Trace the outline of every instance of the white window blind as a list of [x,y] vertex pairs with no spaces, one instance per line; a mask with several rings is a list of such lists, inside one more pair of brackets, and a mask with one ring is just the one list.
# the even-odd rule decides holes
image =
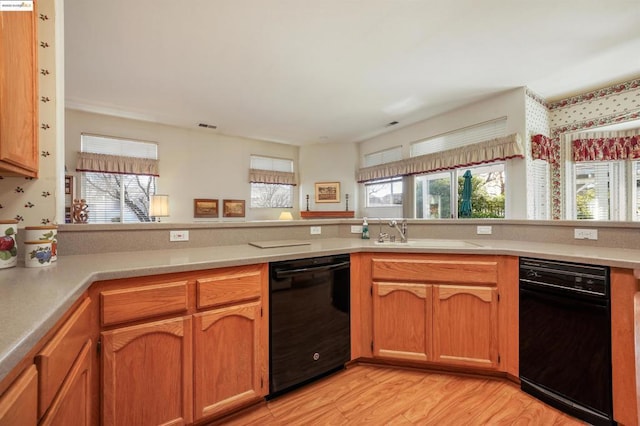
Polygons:
[[414,157],[443,151],[506,136],[507,124],[507,118],[503,117],[498,119],[463,128],[446,133],[413,143],[410,149],[410,156]]
[[293,166],[293,160],[287,159],[267,157],[261,156],[251,155],[250,160],[250,168],[255,169],[275,171],[286,172],[292,173],[294,171]]
[[550,209],[549,202],[550,198],[549,171],[549,165],[547,161],[543,160],[533,160],[532,164],[530,177],[531,179],[530,187],[533,193],[533,219],[540,220],[545,220],[550,219]]
[[364,167],[369,167],[387,163],[400,160],[402,159],[402,146],[398,146],[392,148],[364,155]]
[[154,159],[158,159],[158,148],[156,143],[138,141],[87,134],[82,134],[81,139],[81,151],[83,152],[130,157]]
[[612,211],[613,201],[610,196],[611,193],[610,188],[614,183],[614,166],[613,162],[580,162],[575,164],[575,219],[611,220],[614,215]]
[[631,181],[632,185],[632,220],[636,221],[640,221],[640,161],[632,161],[632,177]]

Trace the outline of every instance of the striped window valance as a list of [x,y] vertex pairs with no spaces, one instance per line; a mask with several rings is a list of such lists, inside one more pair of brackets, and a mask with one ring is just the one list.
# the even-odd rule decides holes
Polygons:
[[515,133],[507,136],[439,152],[423,155],[379,165],[359,169],[356,175],[356,179],[359,183],[375,180],[400,176],[405,176],[452,169],[514,158],[524,158],[524,152],[519,134]]
[[253,169],[249,169],[249,182],[254,183],[275,184],[297,186],[296,176],[294,172],[287,172],[271,170]]
[[78,152],[76,171],[83,172],[97,172],[118,174],[159,176],[158,160],[154,159],[100,154],[85,152]]

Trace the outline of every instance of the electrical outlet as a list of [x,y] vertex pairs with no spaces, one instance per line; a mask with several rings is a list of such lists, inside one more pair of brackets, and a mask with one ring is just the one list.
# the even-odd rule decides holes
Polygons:
[[363,229],[362,225],[351,225],[351,230],[350,232],[354,234],[361,234]]
[[180,241],[189,241],[189,231],[185,230],[177,231],[170,230],[170,240],[171,242]]
[[310,234],[313,235],[317,235],[321,234],[321,226],[311,226],[310,229]]
[[574,228],[574,239],[582,239],[597,240],[598,238],[598,233],[597,229],[580,229],[576,228],[575,230]]
[[492,226],[477,226],[477,234],[480,235],[488,235],[492,234]]

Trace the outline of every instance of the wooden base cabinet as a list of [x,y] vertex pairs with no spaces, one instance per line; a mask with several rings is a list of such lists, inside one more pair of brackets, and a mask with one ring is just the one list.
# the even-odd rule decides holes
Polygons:
[[498,368],[498,308],[497,289],[488,287],[461,286],[449,285],[434,285],[433,290],[433,346],[434,360],[445,363],[475,367]]
[[0,426],[13,426],[17,425],[24,426],[33,426],[37,425],[38,418],[37,413],[37,401],[38,397],[37,390],[37,371],[35,365],[31,365],[11,384],[7,391],[0,396]]
[[214,416],[244,403],[258,400],[262,395],[262,383],[260,365],[260,338],[261,334],[260,319],[260,302],[253,302],[205,312],[194,315],[194,381],[195,419]]
[[191,317],[181,317],[112,330],[102,333],[103,350],[103,425],[176,425],[192,423],[192,362]]
[[497,258],[486,256],[452,256],[438,255],[377,254],[361,258],[370,265],[358,265],[363,274],[369,276],[365,285],[371,285],[372,303],[371,318],[372,324],[372,356],[386,359],[437,363],[447,365],[487,369],[496,369],[500,368],[499,345],[498,273],[499,267]]
[[373,350],[374,356],[378,357],[416,361],[428,361],[431,356],[431,286],[423,284],[375,282],[373,286],[373,308],[374,312],[373,323],[374,336],[373,341]]

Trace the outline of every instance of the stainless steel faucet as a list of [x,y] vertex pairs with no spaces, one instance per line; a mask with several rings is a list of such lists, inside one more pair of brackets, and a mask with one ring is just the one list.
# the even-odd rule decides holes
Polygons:
[[378,240],[376,240],[380,243],[382,243],[385,241],[385,237],[387,239],[389,238],[389,234],[382,231],[382,222],[383,222],[381,218],[378,218],[379,222],[379,231]]
[[394,219],[389,222],[389,226],[396,229],[398,232],[400,236],[401,240],[402,243],[407,242],[407,238],[408,226],[406,219],[403,219],[400,226],[398,226],[398,222]]

